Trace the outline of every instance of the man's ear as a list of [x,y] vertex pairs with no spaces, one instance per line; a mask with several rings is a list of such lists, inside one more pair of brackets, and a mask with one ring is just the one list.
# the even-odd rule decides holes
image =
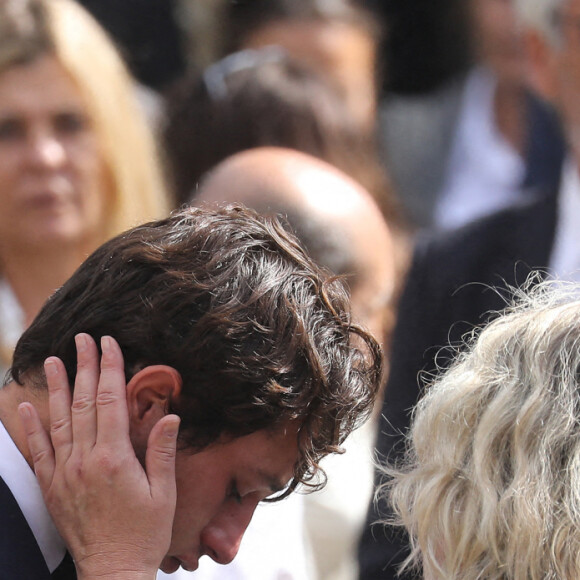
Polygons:
[[171,399],[179,396],[182,385],[182,379],[180,373],[172,367],[165,365],[152,365],[144,368],[133,376],[127,385],[127,400],[129,415],[131,436],[135,444],[146,444],[149,433],[154,425],[166,414]]

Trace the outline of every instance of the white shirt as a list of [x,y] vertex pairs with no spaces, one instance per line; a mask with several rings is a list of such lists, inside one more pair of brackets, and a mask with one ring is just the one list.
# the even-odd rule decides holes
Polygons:
[[559,280],[580,282],[580,178],[577,166],[572,159],[567,159],[563,167],[558,202],[558,208],[555,237],[549,264],[549,268],[551,277]]
[[494,109],[494,99],[497,81],[492,73],[482,68],[476,68],[467,79],[445,179],[434,214],[434,224],[436,228],[447,229],[456,228],[476,219],[508,207],[524,198],[524,193],[521,188],[525,174],[525,163],[519,154],[503,136],[497,128]]
[[66,554],[65,544],[58,532],[45,505],[40,488],[34,473],[18,449],[2,423],[0,421],[0,475],[12,493],[32,531],[51,574],[58,566]]

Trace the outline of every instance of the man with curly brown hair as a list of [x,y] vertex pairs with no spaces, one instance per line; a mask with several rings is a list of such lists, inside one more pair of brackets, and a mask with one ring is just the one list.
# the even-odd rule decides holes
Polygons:
[[[0,557],[9,578],[49,578],[66,548],[72,552],[79,578],[149,578],[154,567],[169,572],[181,566],[193,570],[204,553],[222,564],[232,561],[258,502],[283,497],[300,485],[317,487],[318,460],[337,450],[351,431],[371,410],[382,372],[380,350],[373,338],[350,321],[347,294],[341,284],[315,265],[277,219],[264,217],[238,206],[217,210],[185,209],[166,219],[134,228],[100,247],[46,305],[16,346],[11,381],[0,392],[0,455],[9,456],[13,469],[0,469],[0,476],[16,509],[11,524],[28,530],[26,546],[15,545],[9,533],[0,534]],[[30,509],[29,496],[40,498],[39,487],[28,469],[32,464],[60,536],[46,513],[40,524],[36,513],[46,509],[41,499]],[[23,493],[18,483],[27,477],[32,493]],[[176,481],[176,508],[172,517]],[[43,431],[50,426],[51,440]]]

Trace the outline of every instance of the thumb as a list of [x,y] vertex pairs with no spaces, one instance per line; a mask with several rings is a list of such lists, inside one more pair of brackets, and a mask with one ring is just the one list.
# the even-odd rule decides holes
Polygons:
[[153,428],[149,436],[145,462],[147,475],[151,490],[152,497],[164,497],[175,504],[176,487],[175,474],[176,445],[180,419],[177,415],[166,415]]

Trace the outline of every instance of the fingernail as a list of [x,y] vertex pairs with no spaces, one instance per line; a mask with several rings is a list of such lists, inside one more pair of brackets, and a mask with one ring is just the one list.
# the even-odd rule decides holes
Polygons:
[[46,376],[55,376],[57,373],[57,365],[53,358],[49,358],[45,360],[44,367]]
[[101,338],[101,348],[103,352],[103,353],[108,352],[111,350],[111,338],[108,336],[104,336],[102,337]]
[[165,425],[163,430],[163,434],[166,438],[171,439],[175,438],[178,432],[179,422],[180,421],[173,421],[168,424]]
[[75,337],[75,341],[78,354],[84,352],[87,348],[87,340],[86,335],[82,334],[77,334]]
[[18,407],[18,412],[21,418],[24,419],[30,419],[32,416],[31,410],[29,407],[26,403],[21,403]]

